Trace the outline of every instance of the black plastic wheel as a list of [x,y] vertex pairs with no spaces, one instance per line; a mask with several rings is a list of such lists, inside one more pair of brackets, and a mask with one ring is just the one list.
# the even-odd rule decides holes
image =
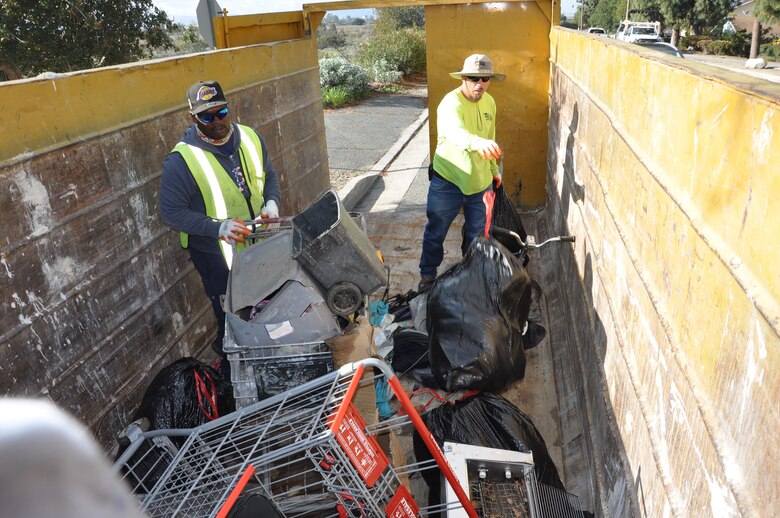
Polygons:
[[334,285],[328,290],[326,297],[326,302],[329,309],[332,313],[339,316],[346,317],[354,313],[361,306],[363,294],[358,286],[345,280]]

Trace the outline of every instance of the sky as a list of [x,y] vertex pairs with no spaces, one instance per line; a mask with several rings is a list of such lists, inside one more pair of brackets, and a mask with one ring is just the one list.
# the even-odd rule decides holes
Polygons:
[[[228,10],[228,15],[237,15],[270,12],[301,11],[303,3],[319,3],[327,0],[307,0],[303,1],[291,0],[217,0],[219,7]],[[153,0],[154,5],[167,13],[171,17],[178,19],[184,17],[196,17],[196,9],[200,0]],[[340,10],[336,14],[343,16],[363,16],[371,14],[372,9]]]
[[[300,11],[304,3],[318,3],[326,0],[308,0],[304,1],[292,0],[216,0],[220,7],[228,10],[228,15],[252,14],[266,12]],[[199,0],[154,0],[154,5],[163,10],[170,16],[178,20],[182,18],[195,18],[196,10]],[[341,16],[363,16],[371,14],[372,9],[341,10],[333,13]],[[567,14],[573,14],[576,9],[575,0],[562,0],[562,13]]]

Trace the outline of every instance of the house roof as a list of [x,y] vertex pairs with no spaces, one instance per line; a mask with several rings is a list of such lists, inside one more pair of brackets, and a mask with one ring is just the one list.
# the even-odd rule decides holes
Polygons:
[[[755,18],[752,12],[754,6],[755,0],[749,0],[737,6],[730,14],[733,19],[733,23],[736,29],[744,30],[748,32],[752,32],[753,23]],[[780,24],[774,24],[769,26],[770,30],[775,37],[780,37]]]

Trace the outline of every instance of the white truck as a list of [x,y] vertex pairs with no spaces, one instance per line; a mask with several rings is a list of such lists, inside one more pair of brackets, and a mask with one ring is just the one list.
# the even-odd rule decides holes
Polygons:
[[658,42],[662,41],[660,34],[660,22],[640,22],[625,20],[620,23],[615,35],[615,39],[621,40],[633,43],[644,42]]

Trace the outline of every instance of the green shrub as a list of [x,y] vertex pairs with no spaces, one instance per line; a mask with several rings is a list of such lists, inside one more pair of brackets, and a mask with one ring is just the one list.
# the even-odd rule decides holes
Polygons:
[[320,71],[320,83],[321,87],[340,87],[346,90],[351,99],[358,99],[366,96],[370,92],[369,77],[368,72],[363,68],[357,65],[350,63],[342,58],[324,58],[319,61]]
[[730,39],[721,39],[708,42],[706,45],[703,45],[703,51],[707,54],[733,56],[747,57],[749,55],[750,47],[749,42],[747,45],[741,40],[729,38]]
[[425,32],[420,29],[413,28],[382,32],[374,31],[368,42],[361,46],[358,52],[357,59],[360,64],[367,68],[371,68],[382,60],[386,61],[389,67],[400,72],[404,75],[414,74],[424,70],[426,65],[425,48]]
[[715,39],[707,35],[700,35],[681,37],[677,48],[684,52],[700,52],[708,54],[748,57],[750,48],[750,35],[744,31],[740,31],[736,33],[726,33]]
[[678,46],[679,49],[684,52],[688,51],[699,52],[704,52],[704,47],[713,40],[709,36],[695,35],[690,36],[685,36],[680,38]]
[[383,58],[378,61],[372,66],[371,71],[372,77],[375,82],[385,85],[397,82],[402,78],[403,74],[397,70]]
[[326,108],[334,108],[342,106],[346,104],[352,100],[349,91],[343,87],[337,86],[335,87],[323,87],[322,90],[323,106]]
[[768,60],[775,60],[780,59],[780,38],[769,43],[761,44],[760,51],[760,55]]
[[343,51],[338,49],[330,48],[326,48],[318,51],[319,60],[330,58],[343,58]]

